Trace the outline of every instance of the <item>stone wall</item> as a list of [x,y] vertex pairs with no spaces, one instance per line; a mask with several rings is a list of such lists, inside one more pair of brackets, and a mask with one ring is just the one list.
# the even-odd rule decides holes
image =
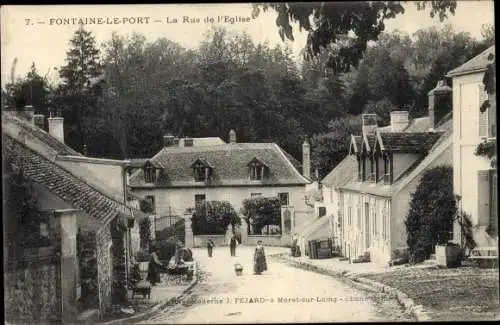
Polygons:
[[194,238],[194,247],[206,247],[209,238],[210,239],[211,238],[216,246],[224,246],[228,245],[227,241],[226,240],[226,235],[195,235]]
[[62,305],[60,292],[60,268],[58,263],[50,262],[41,262],[37,261],[24,268],[4,270],[5,298],[4,302],[5,314],[5,320],[13,322],[32,323],[39,323],[56,322],[61,321],[61,307]]
[[99,296],[99,313],[100,317],[106,314],[112,303],[111,299],[112,277],[112,267],[111,246],[112,240],[109,226],[108,226],[101,229],[97,235],[97,261],[99,285],[98,284]]
[[262,241],[264,246],[282,246],[282,235],[248,235],[247,241],[243,244],[251,246],[256,245],[258,240]]

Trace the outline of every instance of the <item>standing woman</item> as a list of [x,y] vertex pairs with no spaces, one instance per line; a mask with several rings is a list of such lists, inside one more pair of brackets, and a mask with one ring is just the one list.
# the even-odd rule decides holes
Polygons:
[[262,272],[267,270],[267,265],[265,253],[264,248],[262,245],[262,241],[260,240],[258,241],[257,242],[257,246],[255,250],[254,257],[254,274],[260,275]]
[[215,245],[212,239],[210,239],[212,238],[208,239],[207,244],[208,256],[211,257],[212,257],[212,254],[213,248]]
[[230,240],[229,247],[230,245],[230,252],[231,256],[235,256],[236,254],[236,247],[238,243],[234,234],[233,234]]
[[159,261],[158,254],[159,253],[157,249],[154,249],[151,255],[148,267],[148,274],[147,279],[151,284],[153,286],[157,283],[161,283],[160,276],[160,267],[164,264]]

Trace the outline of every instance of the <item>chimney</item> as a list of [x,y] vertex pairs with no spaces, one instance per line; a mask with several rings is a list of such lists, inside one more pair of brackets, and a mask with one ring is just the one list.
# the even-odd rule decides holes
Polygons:
[[33,117],[33,121],[35,126],[43,130],[45,129],[45,116],[42,114],[35,114]]
[[179,143],[179,147],[193,147],[193,138],[188,137],[184,137],[186,138],[180,139]]
[[172,135],[168,134],[163,136],[163,146],[166,147],[172,147],[175,143],[175,137]]
[[310,170],[311,168],[310,145],[308,137],[306,136],[304,142],[302,146],[302,153],[303,155],[302,160],[303,166],[302,170],[303,176],[309,179],[310,179],[311,175],[311,171]]
[[362,131],[363,135],[374,134],[378,126],[377,121],[377,114],[369,113],[364,113],[366,114],[362,114]]
[[452,110],[452,88],[448,86],[445,80],[439,80],[435,88],[428,92],[428,108],[430,124],[430,128],[433,129],[437,126],[441,119]]
[[30,123],[34,123],[34,107],[31,105],[26,105],[23,110],[25,117]]
[[392,132],[402,132],[409,124],[409,112],[407,111],[392,111],[390,114],[390,120],[391,128]]
[[64,118],[60,117],[50,117],[49,116],[48,121],[49,134],[56,138],[63,143],[64,143]]
[[236,137],[236,133],[232,128],[229,133],[229,143],[231,144],[235,144],[237,141]]

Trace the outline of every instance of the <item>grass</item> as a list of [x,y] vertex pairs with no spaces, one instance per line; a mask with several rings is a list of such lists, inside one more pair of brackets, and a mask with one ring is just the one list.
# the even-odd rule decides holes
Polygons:
[[499,278],[498,269],[483,269],[468,267],[462,267],[453,269],[402,269],[382,274],[366,274],[365,277],[392,287],[406,293],[418,305],[422,305],[429,313],[432,319],[437,321],[454,320],[490,320],[500,313]]

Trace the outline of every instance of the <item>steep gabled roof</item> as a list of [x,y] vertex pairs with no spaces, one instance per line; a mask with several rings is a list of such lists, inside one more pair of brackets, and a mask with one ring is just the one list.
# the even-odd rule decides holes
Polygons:
[[322,181],[322,184],[333,187],[339,187],[344,185],[356,177],[358,169],[357,163],[357,159],[352,155],[348,155],[327,175],[326,175]]
[[428,152],[442,135],[442,132],[423,132],[417,133],[395,132],[389,133],[377,133],[380,147],[383,150],[391,152],[408,153],[424,153]]
[[360,152],[361,152],[363,140],[362,136],[359,136],[351,135],[350,146],[349,150],[349,154],[356,154]]
[[489,59],[490,55],[495,55],[495,45],[492,46],[473,58],[460,66],[452,70],[447,73],[447,77],[454,77],[467,74],[483,72],[487,70],[487,66],[490,62]]
[[82,156],[82,154],[74,150],[68,146],[58,140],[45,131],[30,123],[24,119],[17,117],[15,112],[7,111],[2,111],[2,124],[7,122],[15,124],[17,127],[21,128],[23,132],[25,132],[29,134],[54,150],[60,155]]
[[268,177],[262,181],[262,185],[302,185],[310,182],[300,174],[296,165],[287,153],[274,143],[235,143],[221,145],[184,147],[166,147],[159,151],[151,160],[164,167],[162,173],[155,185],[147,185],[144,181],[144,173],[140,170],[131,176],[130,183],[131,188],[144,186],[173,187],[185,187],[196,186],[191,167],[192,163],[198,159],[204,159],[213,167],[211,185],[216,186],[235,186],[256,185],[249,179],[248,164],[254,157],[263,162],[268,166]]
[[105,225],[115,218],[116,216],[123,215],[131,217],[142,217],[144,213],[126,206],[103,193],[86,183],[54,163],[43,157],[6,134],[3,134],[3,147],[4,153],[9,155],[12,164],[17,168],[21,169],[26,176],[43,186],[66,202],[79,209],[89,214],[98,224]]

